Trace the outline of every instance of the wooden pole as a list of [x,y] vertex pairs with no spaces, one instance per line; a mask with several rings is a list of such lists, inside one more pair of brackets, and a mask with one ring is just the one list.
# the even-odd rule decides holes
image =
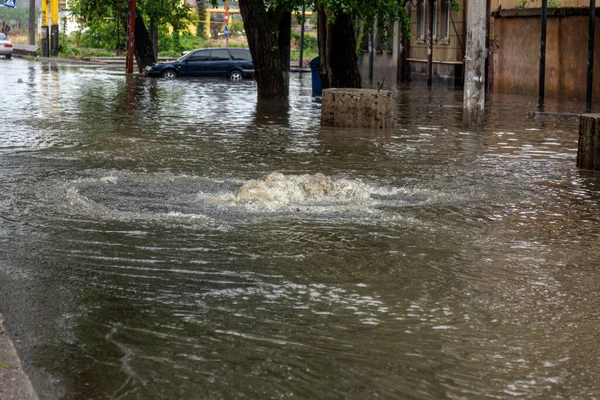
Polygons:
[[136,7],[136,0],[129,0],[128,7],[128,30],[127,45],[126,68],[126,74],[133,74],[133,67],[135,48],[135,29]]

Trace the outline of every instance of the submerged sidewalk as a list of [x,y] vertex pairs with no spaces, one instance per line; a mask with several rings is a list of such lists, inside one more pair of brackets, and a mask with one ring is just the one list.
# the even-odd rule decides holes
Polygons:
[[0,400],[39,400],[33,388],[29,379],[23,370],[21,362],[11,341],[8,337],[3,325],[3,319],[0,314]]

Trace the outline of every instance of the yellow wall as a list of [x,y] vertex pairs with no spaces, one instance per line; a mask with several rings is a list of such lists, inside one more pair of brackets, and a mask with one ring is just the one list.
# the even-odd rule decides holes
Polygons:
[[[439,62],[462,63],[464,56],[463,48],[464,44],[466,14],[465,9],[465,0],[458,0],[462,10],[457,12],[451,11],[451,18],[449,24],[449,36],[447,41],[442,40],[440,36],[441,14],[441,1],[438,0],[436,29],[437,33],[434,42],[433,51],[432,55],[434,62]],[[410,8],[410,13],[412,24],[412,36],[410,40],[410,46],[408,58],[412,60],[427,60],[427,42],[420,40],[417,36],[417,7],[416,9],[417,0],[415,0]],[[428,12],[429,0],[425,0],[425,38],[427,38],[428,28]]]

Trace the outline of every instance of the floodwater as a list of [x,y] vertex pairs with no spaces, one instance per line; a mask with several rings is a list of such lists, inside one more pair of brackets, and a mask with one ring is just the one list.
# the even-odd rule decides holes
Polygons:
[[[292,74],[290,104],[256,105],[256,84],[203,80],[166,81],[126,78],[117,71],[16,60],[0,60],[0,84],[3,102],[0,138],[0,310],[41,399],[359,399],[600,398],[600,256],[599,193],[600,175],[575,169],[577,125],[538,124],[527,117],[535,98],[494,94],[488,100],[486,126],[479,132],[462,128],[461,92],[396,89],[398,125],[393,131],[338,130],[319,127],[320,104],[311,97],[310,75]],[[582,103],[548,103],[553,110],[581,111]]]

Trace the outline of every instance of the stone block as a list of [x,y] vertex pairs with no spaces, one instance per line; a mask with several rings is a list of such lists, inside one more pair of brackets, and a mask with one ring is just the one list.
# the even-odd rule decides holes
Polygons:
[[381,90],[342,88],[323,89],[322,100],[321,125],[325,126],[346,127],[355,127],[374,128],[379,129],[392,127],[394,124],[394,104],[392,92],[385,90]]

